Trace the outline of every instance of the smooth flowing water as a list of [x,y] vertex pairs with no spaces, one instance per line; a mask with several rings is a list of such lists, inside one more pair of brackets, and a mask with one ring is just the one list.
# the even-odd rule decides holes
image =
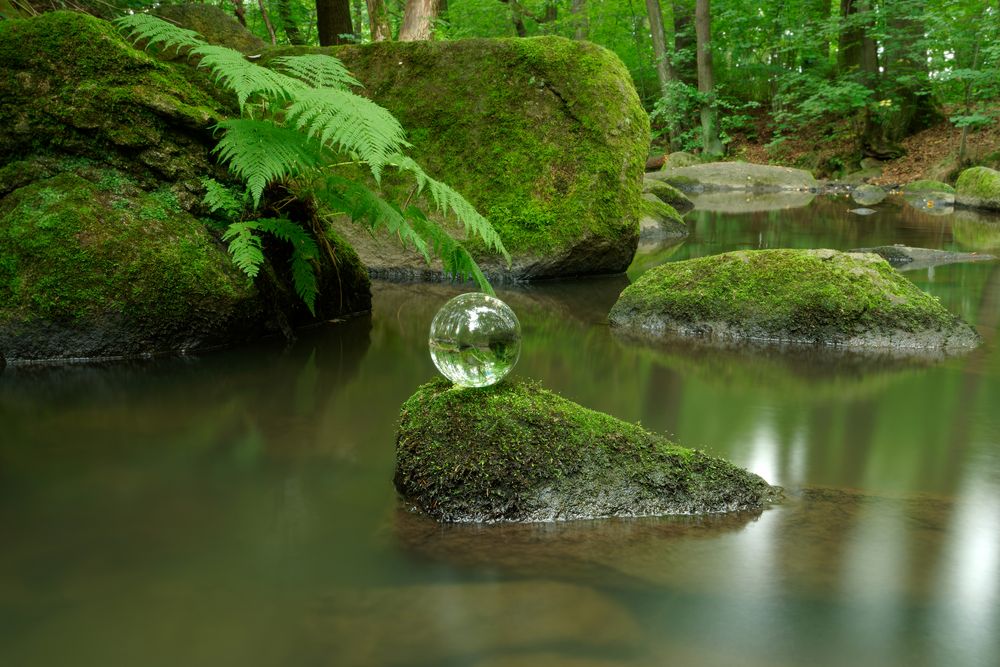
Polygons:
[[[965,356],[915,361],[799,349],[714,349],[677,344],[647,347],[615,338],[605,321],[626,277],[498,290],[520,317],[524,347],[514,375],[529,376],[572,399],[733,460],[787,489],[786,502],[756,514],[523,525],[440,525],[401,510],[392,486],[395,422],[400,404],[434,372],[426,344],[431,317],[457,288],[421,285],[376,285],[373,315],[308,332],[290,347],[274,342],[190,358],[61,367],[9,367],[0,377],[0,666],[461,666],[998,665],[1000,657],[1000,261],[939,266],[906,275],[980,328],[985,345]],[[779,202],[710,202],[722,212],[693,211],[691,238],[676,247],[644,247],[629,275],[658,263],[740,248],[797,247],[851,248],[897,242],[924,247],[1000,252],[1000,224],[962,215],[930,216],[890,200],[867,218],[847,213],[855,205],[835,198],[788,210]]]

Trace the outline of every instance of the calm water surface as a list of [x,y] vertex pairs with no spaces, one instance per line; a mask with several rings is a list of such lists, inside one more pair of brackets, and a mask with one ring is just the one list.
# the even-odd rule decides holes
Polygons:
[[[192,358],[91,366],[9,368],[0,377],[0,666],[390,665],[394,666],[917,665],[1000,665],[1000,261],[938,267],[906,275],[980,328],[986,344],[963,357],[914,361],[807,350],[716,350],[673,344],[650,347],[616,339],[604,320],[626,277],[499,291],[521,318],[525,344],[516,370],[583,404],[670,434],[678,441],[728,458],[787,488],[787,502],[757,514],[514,526],[441,526],[400,510],[391,482],[398,406],[434,372],[425,341],[435,309],[460,290],[447,287],[377,285],[372,316],[309,332],[291,347],[271,343]],[[888,200],[872,217],[851,216],[846,200],[818,200],[803,208],[729,199],[689,214],[694,233],[678,247],[644,247],[629,276],[658,263],[742,248],[825,247],[844,249],[888,243],[1000,253],[1000,225],[964,215],[931,216]]]

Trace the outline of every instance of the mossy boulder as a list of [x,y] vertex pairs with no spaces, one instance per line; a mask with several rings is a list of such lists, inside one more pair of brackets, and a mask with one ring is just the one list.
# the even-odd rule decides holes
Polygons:
[[939,181],[926,179],[911,182],[904,185],[902,189],[907,193],[955,193],[955,188],[946,183]]
[[691,166],[701,164],[702,160],[697,155],[682,151],[677,151],[669,154],[666,158],[663,165],[663,169],[678,168]]
[[[340,58],[365,87],[360,91],[391,111],[401,122],[414,146],[409,152],[431,175],[458,190],[493,223],[514,259],[510,270],[498,257],[473,249],[488,274],[500,278],[524,279],[624,271],[631,260],[637,244],[641,185],[649,139],[649,124],[625,67],[613,53],[593,44],[553,36],[523,39],[476,39],[452,41],[389,42],[330,48],[287,48],[271,50],[261,62],[292,53],[330,53]],[[342,229],[375,275],[406,277],[426,273],[426,263],[415,254],[400,254],[382,245],[371,247],[363,233],[349,227]],[[397,191],[392,182],[383,184],[391,199],[406,200],[410,185]]]
[[773,192],[787,190],[807,190],[818,186],[817,180],[808,171],[786,167],[756,164],[736,161],[732,162],[714,162],[675,168],[668,165],[664,170],[647,176],[662,180],[682,190],[749,190],[763,192]]
[[694,208],[694,204],[683,192],[663,181],[652,178],[643,178],[642,190],[643,194],[650,194],[655,196],[661,201],[669,205],[679,213],[686,213]]
[[986,167],[973,167],[964,171],[960,174],[956,183],[956,205],[1000,211],[1000,172]]
[[887,192],[879,186],[867,184],[862,184],[854,187],[851,192],[851,197],[853,201],[862,206],[871,206],[882,202],[887,197]]
[[175,24],[196,32],[208,43],[228,47],[247,54],[259,54],[268,45],[243,26],[231,15],[214,5],[198,3],[188,3],[186,4],[165,4],[155,8],[152,14]]
[[[169,188],[147,193],[119,171],[83,170],[91,179],[69,172],[22,187],[0,201],[0,347],[9,359],[27,360],[86,357],[135,356],[175,351],[186,352],[274,333],[312,318],[280,279],[266,283],[263,291],[252,287],[205,225],[181,209]],[[338,247],[342,280],[347,284],[368,283],[362,266],[346,247]],[[328,316],[371,308],[367,289],[348,292],[346,301],[330,306]],[[337,284],[326,284],[327,290],[337,290]]]
[[688,235],[689,231],[686,224],[674,208],[653,194],[644,194],[642,199],[640,223],[640,238],[644,240],[659,240],[684,237]]
[[608,317],[612,325],[623,332],[644,337],[661,337],[674,334],[728,341],[749,340],[833,345],[864,348],[933,349],[972,348],[980,342],[976,331],[902,276],[878,255],[846,253],[829,250],[763,250],[734,252],[667,264],[651,270],[623,291]]
[[665,438],[602,413],[589,410],[529,382],[515,380],[480,389],[461,389],[440,378],[424,385],[403,405],[397,439],[395,485],[405,501],[439,520],[456,522],[543,521],[604,517],[727,512],[761,508],[778,494],[763,479],[720,459],[676,445]]

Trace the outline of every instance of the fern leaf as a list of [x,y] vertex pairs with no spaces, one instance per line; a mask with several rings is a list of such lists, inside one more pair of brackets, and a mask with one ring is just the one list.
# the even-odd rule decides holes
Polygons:
[[330,88],[318,89],[307,88],[295,92],[292,104],[286,109],[286,121],[297,129],[317,139],[324,145],[336,150],[355,153],[368,164],[377,182],[385,164],[404,147],[409,145],[405,140],[405,132],[397,120],[385,109],[365,98],[348,91]]
[[238,199],[231,189],[225,186],[214,179],[206,177],[202,179],[202,183],[206,190],[206,193],[203,199],[203,203],[207,205],[212,212],[217,212],[221,211],[227,218],[234,219],[238,218],[244,206],[243,202]]
[[415,207],[408,207],[407,213],[411,220],[413,228],[429,242],[434,252],[441,259],[444,272],[458,280],[474,280],[482,291],[492,296],[496,296],[487,278],[466,248],[438,225],[426,217],[422,211]]
[[257,225],[251,220],[250,222],[236,222],[229,225],[222,238],[229,242],[228,249],[235,265],[252,280],[258,275],[260,267],[264,261],[260,237],[253,233]]
[[291,56],[276,58],[272,61],[277,68],[283,72],[304,82],[313,88],[332,88],[345,89],[350,86],[361,86],[360,82],[352,76],[340,60],[333,56],[316,54],[311,55]]
[[311,234],[297,224],[287,219],[263,219],[256,221],[257,228],[291,244],[293,248],[293,253],[290,261],[294,289],[315,317],[315,301],[318,294],[318,287],[314,263],[319,258],[319,249]]
[[138,13],[119,18],[114,21],[115,25],[126,34],[127,38],[135,42],[146,40],[146,48],[159,44],[163,44],[165,49],[173,46],[179,53],[182,48],[191,49],[206,45],[196,32],[188,30],[147,14]]
[[487,248],[500,253],[510,265],[511,258],[499,235],[490,223],[459,193],[449,186],[431,177],[411,158],[401,154],[392,156],[392,164],[402,171],[410,172],[418,183],[418,192],[427,189],[435,205],[442,214],[452,213],[463,225],[467,237],[478,236],[485,244]]
[[205,44],[192,50],[191,55],[200,56],[199,68],[207,68],[211,70],[213,79],[220,85],[236,94],[240,109],[243,110],[250,97],[260,96],[271,101],[283,101],[291,99],[296,92],[307,88],[301,81],[248,61],[241,52],[225,47]]
[[319,146],[302,133],[276,125],[268,121],[248,119],[236,119],[219,122],[218,127],[225,130],[225,134],[213,150],[223,163],[229,162],[230,170],[246,182],[256,208],[259,204],[264,189],[270,181],[296,176],[304,171],[317,167],[319,156]]

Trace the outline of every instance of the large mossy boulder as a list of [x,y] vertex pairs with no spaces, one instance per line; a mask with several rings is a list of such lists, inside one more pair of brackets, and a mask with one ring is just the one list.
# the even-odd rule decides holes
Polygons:
[[[247,54],[260,54],[267,45],[223,9],[213,5],[193,2],[184,4],[162,4],[153,10],[154,15],[198,33],[206,42],[231,48]],[[167,50],[171,53],[176,53],[176,50]]]
[[459,389],[441,378],[424,385],[403,405],[397,439],[395,485],[405,501],[439,520],[455,522],[544,521],[603,517],[726,512],[761,508],[778,494],[763,479],[720,459],[677,445],[636,425],[585,408],[530,383],[516,380],[480,389]]
[[956,183],[956,204],[962,206],[1000,211],[1000,172],[986,167],[973,167],[961,172]]
[[806,190],[817,187],[818,183],[810,172],[800,169],[735,161],[733,162],[715,162],[675,168],[667,166],[663,171],[647,174],[647,178],[660,179],[684,191],[701,190],[748,190],[760,192],[774,192],[788,190]]
[[613,327],[641,337],[660,337],[675,334],[730,341],[749,340],[833,345],[866,348],[934,349],[971,348],[980,342],[975,330],[905,278],[878,255],[846,253],[829,250],[762,250],[740,251],[667,264],[652,269],[624,290],[608,316]]
[[[642,177],[649,140],[649,124],[626,69],[614,53],[593,44],[554,37],[522,39],[476,39],[452,41],[387,42],[330,48],[288,48],[269,51],[261,61],[292,53],[330,53],[341,59],[365,87],[360,91],[391,111],[402,123],[413,146],[409,153],[433,176],[460,191],[495,226],[514,259],[510,269],[495,256],[473,249],[488,275],[516,280],[560,276],[620,272],[628,266],[636,249]],[[425,261],[414,253],[400,253],[389,244],[372,242],[365,232],[348,227],[341,229],[376,276],[404,278],[429,277]],[[397,192],[391,182],[382,185],[393,199],[407,200],[410,185]]]
[[[294,295],[278,288],[279,281],[262,290],[252,287],[205,225],[181,209],[169,188],[147,193],[118,171],[84,171],[93,181],[69,172],[18,189],[0,201],[0,349],[11,359],[27,360],[88,357],[133,356],[175,351],[186,352],[275,333],[310,317]],[[367,281],[363,268],[348,248],[340,247],[340,270],[345,281]],[[369,309],[368,292],[350,294],[353,303],[343,304],[348,312]]]

